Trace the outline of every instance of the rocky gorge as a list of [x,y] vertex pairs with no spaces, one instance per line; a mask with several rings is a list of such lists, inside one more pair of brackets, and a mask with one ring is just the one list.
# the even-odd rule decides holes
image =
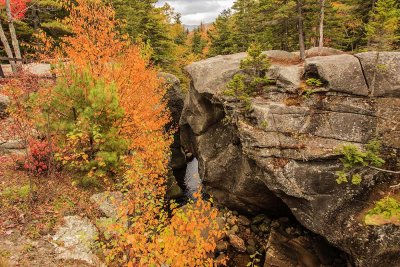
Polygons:
[[[372,207],[374,202],[389,194],[396,193],[396,186],[399,182],[399,175],[383,173],[375,169],[368,169],[363,175],[363,182],[359,185],[336,183],[336,171],[341,170],[338,148],[344,144],[353,144],[361,148],[371,140],[380,139],[394,167],[400,151],[400,125],[397,120],[400,115],[400,52],[369,52],[352,55],[326,48],[320,53],[311,48],[305,62],[300,62],[298,54],[281,51],[265,51],[272,64],[267,74],[273,82],[266,92],[251,99],[251,110],[244,110],[237,99],[225,95],[226,85],[240,69],[240,61],[246,57],[246,53],[215,57],[191,64],[187,68],[191,81],[180,120],[181,141],[184,148],[193,153],[199,162],[199,173],[207,193],[213,196],[218,204],[251,216],[262,213],[278,216],[293,216],[307,229],[323,237],[330,243],[348,254],[351,262],[358,266],[400,266],[400,228],[392,224],[368,226],[363,221],[366,211]],[[322,85],[318,89],[307,92],[305,81],[311,78],[318,79]],[[286,263],[272,266],[292,266]],[[320,266],[311,263],[304,266]]]
[[[166,96],[173,121],[166,129],[178,126],[171,149],[171,158],[167,197],[181,201],[198,190],[200,179],[206,194],[212,196],[220,211],[218,222],[227,234],[218,242],[214,257],[229,256],[228,266],[262,266],[266,267],[315,266],[400,266],[400,227],[394,224],[368,225],[364,222],[365,213],[374,206],[374,202],[390,194],[398,194],[399,174],[370,169],[365,171],[360,185],[336,183],[336,172],[342,168],[338,148],[347,143],[362,148],[371,140],[378,139],[382,142],[388,169],[396,170],[400,149],[400,125],[397,119],[400,115],[400,52],[369,52],[352,55],[328,48],[322,50],[312,49],[307,51],[307,59],[303,63],[297,54],[283,51],[264,51],[272,64],[267,74],[272,82],[266,91],[251,99],[251,108],[246,110],[236,98],[224,94],[227,84],[235,74],[240,73],[240,62],[246,57],[246,53],[220,56],[193,63],[186,68],[191,80],[188,93],[183,93],[178,79],[174,75],[159,73],[170,86]],[[115,219],[115,209],[123,195],[115,192],[104,192],[90,197],[91,204],[101,215],[89,219],[83,214],[65,217],[63,225],[52,235],[40,240],[37,246],[48,254],[54,254],[54,260],[80,260],[82,266],[90,265],[99,266],[103,264],[92,250],[99,234],[104,237],[109,234],[103,225]],[[25,149],[21,141],[11,139],[0,143],[0,153],[18,153]],[[0,118],[7,118],[6,109],[10,99],[0,94]],[[0,250],[4,245],[10,246],[23,237],[14,233],[0,243]],[[307,86],[308,78],[322,82],[317,88]],[[84,245],[80,237],[83,232],[90,233]],[[17,252],[13,262],[19,263],[23,253]],[[49,68],[45,68],[43,75],[49,75]]]

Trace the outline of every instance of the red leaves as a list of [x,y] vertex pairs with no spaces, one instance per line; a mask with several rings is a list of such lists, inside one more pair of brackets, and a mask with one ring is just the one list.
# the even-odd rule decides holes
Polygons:
[[[28,8],[26,4],[30,2],[30,0],[10,0],[11,2],[11,12],[13,16],[14,19],[21,19],[25,17],[25,14]],[[0,0],[0,2],[2,6],[2,8],[5,8],[5,0]]]
[[29,153],[23,168],[36,175],[42,175],[48,170],[50,161],[52,156],[52,150],[50,145],[47,141],[43,141],[35,139],[29,139],[28,149]]

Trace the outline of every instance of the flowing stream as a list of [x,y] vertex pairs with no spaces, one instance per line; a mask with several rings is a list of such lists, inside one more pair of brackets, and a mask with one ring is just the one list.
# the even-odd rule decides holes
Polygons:
[[186,171],[184,179],[185,185],[186,188],[185,193],[188,198],[193,199],[194,197],[194,193],[196,193],[199,189],[201,185],[201,180],[199,175],[198,162],[198,161],[195,157],[192,161],[188,162]]

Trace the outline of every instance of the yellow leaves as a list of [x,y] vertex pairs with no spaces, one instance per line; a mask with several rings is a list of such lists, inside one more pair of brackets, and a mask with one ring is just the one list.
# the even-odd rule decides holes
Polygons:
[[[64,22],[72,31],[74,35],[62,38],[61,47],[57,60],[68,59],[71,65],[79,71],[89,68],[91,76],[104,79],[105,83],[114,85],[117,91],[119,104],[123,111],[123,117],[115,122],[119,134],[129,141],[129,153],[123,158],[129,168],[124,175],[123,187],[126,192],[124,204],[119,208],[119,217],[130,224],[128,228],[117,223],[109,228],[116,230],[111,244],[112,248],[108,258],[113,265],[134,267],[160,266],[166,262],[175,267],[186,266],[212,266],[217,264],[207,254],[214,252],[215,244],[222,233],[214,221],[216,213],[209,202],[202,200],[199,193],[197,201],[181,209],[172,203],[173,217],[168,216],[165,202],[166,180],[172,135],[165,131],[165,125],[171,121],[164,97],[167,89],[157,75],[157,70],[149,66],[148,55],[138,47],[129,44],[126,36],[121,36],[117,30],[120,24],[115,18],[114,9],[98,0],[77,0],[75,4],[68,1],[63,2],[70,15]],[[97,140],[92,140],[86,135],[78,131],[69,136],[66,141],[71,153],[61,154],[61,160],[74,163],[76,167],[93,160],[94,156],[85,150],[73,149],[81,144],[95,141],[101,143],[101,137]],[[99,163],[97,167],[101,168],[105,162],[96,157]],[[97,169],[91,169],[88,176],[93,176]]]

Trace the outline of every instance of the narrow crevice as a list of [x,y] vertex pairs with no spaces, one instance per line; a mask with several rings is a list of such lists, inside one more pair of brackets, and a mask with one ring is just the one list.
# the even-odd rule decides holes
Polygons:
[[370,88],[371,86],[368,81],[365,70],[360,58],[356,56],[355,56],[359,62],[361,69],[366,85],[368,89],[369,93],[371,93]]

